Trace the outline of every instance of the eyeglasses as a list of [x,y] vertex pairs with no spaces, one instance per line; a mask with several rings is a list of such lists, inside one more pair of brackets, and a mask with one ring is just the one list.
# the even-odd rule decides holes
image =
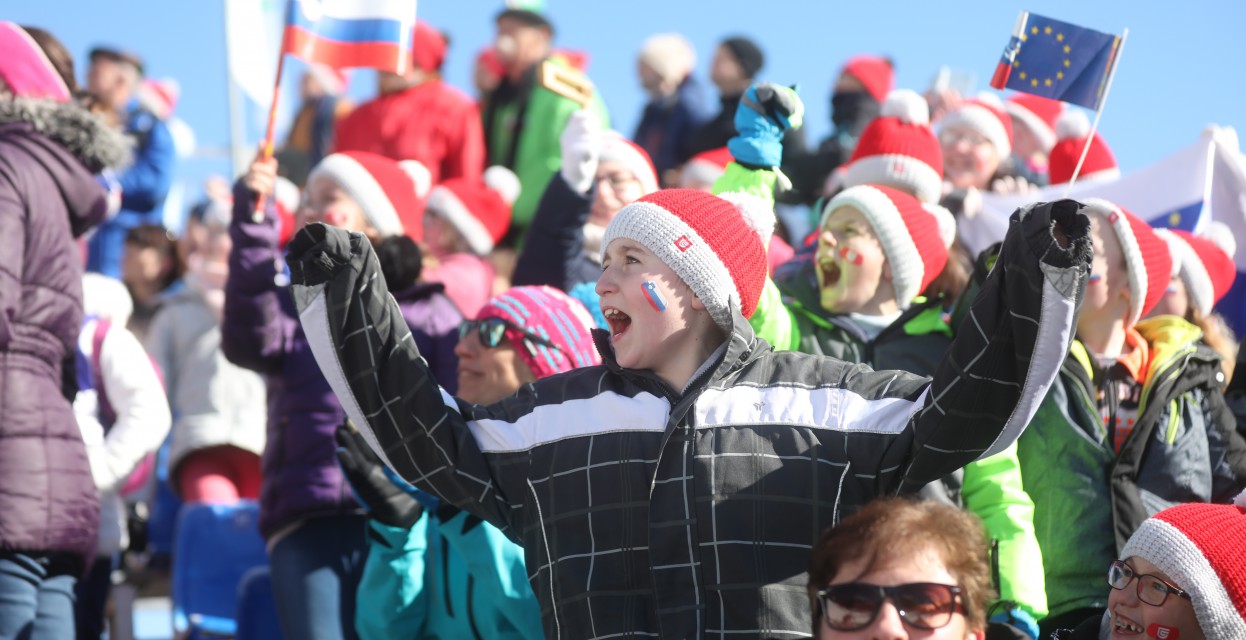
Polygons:
[[946,129],[939,132],[938,136],[940,143],[948,147],[953,147],[962,141],[967,143],[971,147],[975,147],[981,145],[990,143],[990,139],[974,130],[958,129]]
[[459,338],[464,339],[473,331],[477,332],[481,344],[488,348],[495,348],[500,345],[508,329],[516,331],[523,335],[525,340],[552,349],[562,351],[557,345],[543,337],[498,317],[490,317],[482,320],[471,320],[463,322],[459,328]]
[[830,629],[838,631],[856,631],[866,628],[875,621],[885,601],[890,599],[905,624],[915,629],[930,630],[941,628],[950,623],[954,614],[964,610],[961,600],[962,589],[955,586],[933,583],[913,583],[887,587],[863,583],[849,583],[825,588],[817,592],[825,623]]
[[638,182],[637,178],[629,173],[624,173],[623,172],[596,176],[594,180],[595,185],[603,181],[607,181],[613,191],[617,191],[633,183]]
[[1166,601],[1169,595],[1175,595],[1190,600],[1190,594],[1154,575],[1136,573],[1134,569],[1120,559],[1110,563],[1108,574],[1108,582],[1114,589],[1123,590],[1137,577],[1138,583],[1136,588],[1138,598],[1144,603],[1154,606],[1162,606]]

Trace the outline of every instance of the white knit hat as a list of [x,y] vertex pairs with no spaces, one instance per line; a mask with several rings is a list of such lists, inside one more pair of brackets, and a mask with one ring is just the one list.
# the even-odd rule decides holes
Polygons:
[[643,44],[638,59],[655,72],[664,80],[681,81],[695,68],[696,62],[695,52],[691,44],[681,35],[673,33],[651,35]]

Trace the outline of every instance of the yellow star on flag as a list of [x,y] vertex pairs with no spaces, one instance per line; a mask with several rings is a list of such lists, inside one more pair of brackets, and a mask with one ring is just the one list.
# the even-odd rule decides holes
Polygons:
[[1052,33],[1052,29],[1050,26],[1046,26],[1048,27],[1045,27],[1044,32],[1046,35],[1050,35]]
[[1063,42],[1064,36],[1062,33],[1058,33],[1056,37],[1057,41]]

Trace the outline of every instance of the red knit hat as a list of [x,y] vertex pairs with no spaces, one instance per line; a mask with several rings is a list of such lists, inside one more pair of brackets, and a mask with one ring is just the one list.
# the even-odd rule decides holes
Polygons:
[[440,70],[445,58],[447,47],[447,43],[444,35],[427,23],[417,19],[413,32],[412,53],[412,60],[415,67],[427,72],[435,72]]
[[729,333],[733,327],[732,310],[737,310],[747,318],[752,315],[758,303],[767,275],[766,244],[772,234],[775,221],[772,209],[759,198],[739,193],[730,193],[719,196],[692,189],[666,189],[645,196],[622,208],[609,224],[602,242],[603,253],[615,239],[630,238],[649,249],[682,279],[705,305],[718,326]]
[[843,184],[848,187],[866,184],[881,184],[902,190],[915,196],[923,202],[936,203],[942,194],[943,158],[940,143],[929,126],[929,109],[925,99],[912,90],[902,89],[891,92],[882,106],[880,116],[871,121],[863,131],[842,177]]
[[862,83],[869,94],[880,103],[884,101],[893,88],[894,71],[891,61],[885,57],[868,55],[859,55],[851,58],[845,63],[842,72],[852,76]]
[[1012,125],[1010,117],[1006,114],[1002,103],[995,94],[981,93],[975,98],[966,100],[944,117],[940,126],[947,127],[958,125],[965,126],[980,133],[990,141],[997,151],[1001,159],[1011,156]]
[[155,79],[146,77],[141,83],[136,96],[139,104],[162,120],[166,120],[172,115],[180,96],[180,86],[176,79],[170,78]]
[[1154,565],[1188,593],[1203,635],[1207,638],[1246,638],[1246,494],[1241,494],[1229,505],[1196,503],[1179,505],[1159,512],[1143,522],[1126,543],[1121,553],[1121,558],[1140,557]]
[[[1090,132],[1090,123],[1086,115],[1079,110],[1068,110],[1056,121],[1056,130],[1058,141],[1049,154],[1048,162],[1049,180],[1052,185],[1064,184],[1069,182],[1086,143],[1086,139]],[[1115,158],[1107,144],[1096,131],[1079,174],[1078,180],[1108,180],[1118,178],[1120,174]]]
[[656,170],[648,154],[643,149],[615,131],[610,130],[602,132],[600,162],[615,162],[627,167],[641,184],[643,192],[647,194],[659,190]]
[[505,167],[495,166],[484,171],[483,179],[450,178],[433,188],[428,199],[427,210],[439,216],[456,229],[476,254],[482,256],[488,254],[507,231],[511,220],[512,206],[520,191],[520,182],[516,175]]
[[1060,115],[1064,112],[1065,106],[1063,102],[1027,93],[1014,93],[1004,103],[1005,111],[1011,116],[1014,126],[1017,121],[1023,122],[1033,133],[1043,147],[1043,152],[1049,152],[1058,140],[1055,131],[1055,124]]
[[711,185],[724,174],[727,166],[734,159],[727,147],[722,147],[700,153],[692,157],[684,166],[680,174],[680,187],[690,187],[697,183]]
[[864,215],[875,232],[891,267],[893,285],[899,307],[905,308],[942,272],[948,259],[949,249],[955,236],[955,219],[948,210],[936,204],[925,203],[904,192],[883,185],[859,185],[846,189],[833,198],[826,206],[822,218],[822,226],[834,211],[845,206],[854,207]]
[[326,176],[334,180],[353,198],[363,211],[366,221],[383,236],[405,234],[418,242],[423,240],[422,207],[419,201],[428,191],[430,180],[429,172],[420,162],[410,160],[398,162],[374,153],[359,151],[346,151],[329,155],[314,167],[308,178],[308,184],[320,176]]
[[1157,233],[1167,241],[1173,258],[1174,270],[1180,274],[1192,304],[1204,316],[1209,315],[1215,305],[1229,290],[1235,278],[1236,266],[1233,257],[1237,246],[1231,230],[1222,223],[1213,221],[1199,236],[1180,229],[1156,229]]
[[1133,325],[1156,305],[1164,294],[1173,271],[1172,258],[1166,242],[1144,221],[1133,214],[1108,201],[1091,197],[1085,201],[1089,213],[1101,215],[1109,224],[1118,238],[1125,258],[1131,295],[1131,315],[1128,324]]

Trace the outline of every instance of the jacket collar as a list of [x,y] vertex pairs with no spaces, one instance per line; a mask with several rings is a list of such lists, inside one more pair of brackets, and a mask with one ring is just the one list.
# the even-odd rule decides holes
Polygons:
[[21,123],[29,125],[36,132],[58,143],[79,160],[90,173],[98,173],[106,168],[120,168],[129,163],[131,158],[131,149],[122,132],[110,126],[102,119],[74,103],[58,103],[48,100],[24,98],[13,98],[8,100],[0,99],[0,126]]

